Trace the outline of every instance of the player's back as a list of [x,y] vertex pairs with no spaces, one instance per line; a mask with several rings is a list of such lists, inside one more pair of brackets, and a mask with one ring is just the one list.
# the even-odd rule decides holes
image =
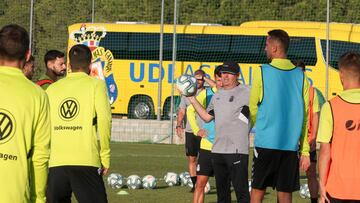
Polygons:
[[260,148],[283,150],[296,151],[298,147],[298,141],[301,133],[304,117],[304,102],[303,98],[304,86],[304,75],[300,68],[290,67],[286,69],[283,69],[270,65],[263,64],[261,68],[263,91],[263,98],[259,105],[256,126],[256,136],[254,142],[256,147],[262,147]]
[[[2,95],[0,101],[0,188],[0,202],[28,202],[30,197],[30,185],[29,180],[35,180],[31,177],[30,172],[33,163],[36,169],[40,167],[46,173],[49,153],[50,123],[48,116],[49,107],[46,94],[43,90],[25,77],[20,69],[11,67],[6,67],[2,66],[0,69],[0,91]],[[46,182],[46,174],[42,173],[37,178],[43,178],[35,184]],[[33,162],[29,161],[31,157]]]
[[102,91],[106,91],[106,87],[103,81],[91,77],[85,73],[81,72],[77,72],[75,73],[70,73],[64,78],[52,84],[46,91],[49,97],[50,105],[52,134],[51,143],[51,153],[49,165],[50,167],[70,165],[75,165],[101,167],[97,134],[96,133],[97,116],[96,107],[98,99],[97,97],[102,97],[96,93]]

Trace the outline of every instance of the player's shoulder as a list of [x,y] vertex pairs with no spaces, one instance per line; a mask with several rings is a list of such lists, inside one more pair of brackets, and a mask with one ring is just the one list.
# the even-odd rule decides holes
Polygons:
[[238,92],[250,93],[251,88],[250,87],[250,86],[242,84],[240,84],[236,87]]
[[48,94],[54,91],[60,91],[57,89],[63,87],[63,85],[61,84],[63,84],[66,77],[64,78],[62,78],[55,82],[51,84],[49,84],[45,91]]
[[105,80],[100,79],[92,77],[90,77],[89,81],[95,89],[104,89],[108,88],[106,87],[106,83]]
[[40,104],[38,103],[43,103],[47,101],[47,95],[46,93],[41,87],[25,77],[24,77],[19,80],[16,81],[17,85],[16,90],[17,94],[21,94],[23,99],[23,101],[20,101],[28,104],[30,104],[34,102]]
[[332,111],[330,101],[328,101],[324,103],[321,107],[321,115],[324,117],[330,117],[328,118],[332,117]]
[[201,89],[200,92],[196,95],[197,99],[202,98],[206,96],[206,92],[208,91],[207,88],[203,88],[205,89]]
[[40,96],[45,96],[46,94],[44,90],[38,85],[30,80],[29,80],[25,78],[25,79],[22,80],[22,82],[26,88],[24,88],[24,91],[28,92],[29,93],[31,94],[29,95]]

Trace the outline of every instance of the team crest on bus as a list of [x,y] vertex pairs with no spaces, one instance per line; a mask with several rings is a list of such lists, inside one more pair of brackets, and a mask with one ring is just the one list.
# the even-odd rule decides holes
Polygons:
[[90,75],[100,79],[105,80],[107,87],[109,97],[111,105],[116,100],[118,95],[118,91],[117,86],[115,82],[112,70],[113,59],[114,59],[112,52],[109,50],[105,50],[105,48],[100,46],[100,42],[106,35],[106,31],[104,27],[98,26],[100,27],[93,26],[87,27],[86,24],[81,24],[80,30],[72,32],[69,37],[78,44],[83,44],[89,47],[92,52],[92,60],[91,71]]

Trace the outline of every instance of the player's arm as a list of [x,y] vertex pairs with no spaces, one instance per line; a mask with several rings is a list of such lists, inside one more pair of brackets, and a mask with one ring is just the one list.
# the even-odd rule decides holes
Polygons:
[[301,155],[308,156],[309,156],[309,152],[310,150],[307,133],[308,126],[308,122],[309,96],[309,90],[310,86],[308,80],[308,79],[305,74],[304,77],[304,82],[303,93],[304,111],[304,116],[301,134],[299,142],[300,142],[300,149]]
[[189,105],[186,112],[187,118],[187,122],[189,122],[189,123],[194,135],[198,135],[198,133],[200,129],[197,123],[196,118],[196,112],[193,106],[191,105]]
[[[190,104],[187,108],[186,114],[187,116],[187,120],[189,123],[194,135],[199,136],[204,136],[204,130],[203,129],[202,131],[198,125],[196,117],[196,112],[193,106],[191,105]],[[201,91],[196,97],[198,101],[203,105],[201,106],[206,106],[207,89]]]
[[313,113],[312,130],[311,129],[312,134],[315,134],[311,137],[315,138],[312,140],[310,140],[310,149],[311,151],[316,150],[316,134],[318,129],[319,119],[320,115],[319,112],[315,112],[317,113]]
[[300,144],[300,148],[299,150],[301,154],[300,161],[300,168],[305,171],[307,170],[310,165],[310,156],[309,158],[310,146],[308,140],[307,131],[308,133],[308,116],[309,110],[308,112],[309,106],[309,90],[310,86],[309,81],[305,74],[304,73],[304,77],[303,81],[304,85],[303,90],[304,113],[304,115],[302,129],[301,135],[299,140]]
[[176,131],[177,136],[181,138],[183,137],[184,127],[183,129],[183,124],[186,113],[186,106],[185,99],[187,99],[183,96],[181,96],[181,100],[179,105],[177,118]]
[[216,87],[216,82],[210,78],[209,78],[205,76],[203,78],[206,83],[212,88]]
[[107,89],[104,81],[99,80],[95,90],[95,96],[96,94],[95,101],[95,109],[97,120],[97,126],[100,144],[100,158],[103,170],[103,174],[106,174],[107,171],[110,166],[110,149],[111,127],[111,123],[112,119],[111,114],[111,109],[109,101],[109,98],[107,94]]
[[49,102],[46,94],[44,93],[41,97],[37,121],[35,122],[32,146],[30,153],[32,161],[30,165],[31,171],[30,185],[31,189],[31,202],[45,202],[45,193],[47,180],[48,170],[48,163],[50,152],[50,139],[51,135],[50,116]]
[[309,140],[310,146],[310,151],[316,150],[316,136],[318,129],[319,120],[320,112],[320,106],[317,94],[315,88],[314,90],[314,94],[313,105],[312,110],[313,108],[312,121],[311,119],[312,124],[312,128],[311,130],[312,136],[310,137],[314,138],[313,140]]
[[250,95],[250,102],[249,106],[250,110],[250,114],[251,126],[254,126],[256,121],[256,116],[258,109],[258,104],[261,102],[262,98],[262,81],[261,68],[259,67],[254,69],[254,78],[252,82],[252,85]]
[[210,122],[214,117],[215,116],[210,115],[205,109],[198,101],[194,96],[190,96],[192,97],[188,97],[188,98],[190,102],[194,108],[195,110],[201,118],[203,120],[206,122]]
[[[318,165],[319,171],[319,178],[320,198],[320,202],[325,202],[324,200],[328,199],[327,198],[326,186],[328,171],[329,173],[330,163],[330,144],[328,143],[321,143],[320,146],[319,161]],[[326,200],[329,202],[331,201]]]
[[329,103],[325,103],[321,110],[319,123],[319,127],[317,135],[317,142],[320,142],[320,149],[318,165],[319,170],[320,202],[325,202],[327,199],[326,193],[327,194],[325,186],[327,181],[330,164],[331,163],[330,142],[332,137],[333,129],[333,123],[331,109]]

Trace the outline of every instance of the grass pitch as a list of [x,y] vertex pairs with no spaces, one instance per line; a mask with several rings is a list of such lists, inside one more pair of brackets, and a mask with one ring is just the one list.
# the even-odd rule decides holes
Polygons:
[[[185,156],[185,150],[183,145],[150,144],[134,143],[111,143],[111,166],[109,174],[114,172],[119,173],[125,177],[136,174],[142,177],[149,174],[154,176],[157,178],[163,178],[166,172],[174,172],[178,174],[187,170],[187,160]],[[157,189],[151,190],[147,190],[143,189],[133,190],[125,188],[119,189],[113,189],[106,185],[107,193],[109,202],[112,203],[138,202],[161,203],[179,203],[192,202],[192,193],[189,192],[190,187],[180,186],[168,187],[163,180],[159,180]],[[208,194],[205,195],[205,202],[216,202],[215,178],[210,178],[211,190]],[[270,188],[268,188],[264,201],[271,203],[276,202],[276,193]],[[293,194],[293,202],[308,202],[311,201],[300,198],[298,191]],[[251,175],[252,157],[252,149],[251,151],[249,165],[249,176]],[[120,195],[116,194],[121,190],[128,192],[128,195]],[[232,191],[232,199],[234,203],[236,199],[235,193]],[[104,180],[106,184],[106,176]],[[305,179],[300,182],[305,182]]]

